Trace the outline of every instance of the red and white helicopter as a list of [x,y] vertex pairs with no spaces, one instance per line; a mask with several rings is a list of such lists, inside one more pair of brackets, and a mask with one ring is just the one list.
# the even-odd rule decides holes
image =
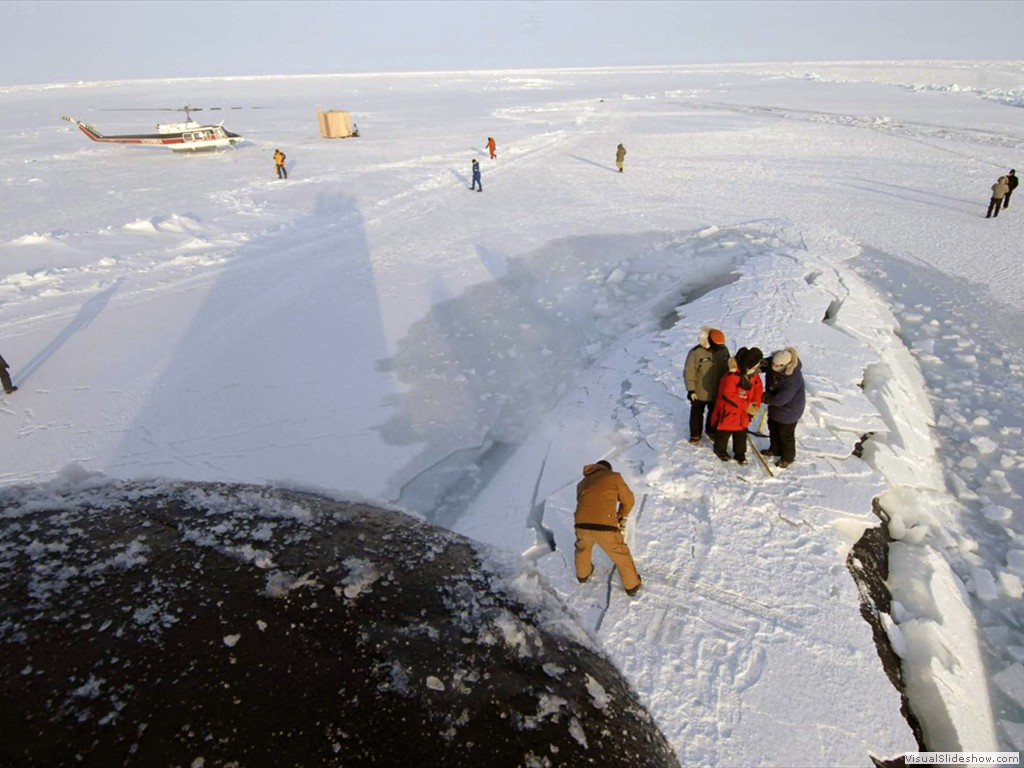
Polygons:
[[[203,111],[203,109],[186,106],[180,108],[153,110],[107,110],[111,111],[177,111],[185,113],[186,121],[181,123],[171,123],[157,124],[157,132],[148,134],[132,134],[106,135],[99,132],[93,125],[84,123],[64,114],[61,119],[75,124],[91,140],[102,143],[116,143],[166,147],[175,152],[187,152],[210,151],[228,148],[244,140],[242,136],[224,128],[223,123],[203,125],[192,119],[191,112]],[[211,111],[218,111],[221,107],[213,107]],[[238,106],[230,109],[243,109]]]

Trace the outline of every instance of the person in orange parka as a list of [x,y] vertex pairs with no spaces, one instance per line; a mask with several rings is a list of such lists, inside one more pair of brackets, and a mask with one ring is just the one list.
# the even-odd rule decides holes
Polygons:
[[763,385],[759,372],[763,354],[759,348],[743,348],[739,350],[734,358],[729,359],[729,371],[721,379],[711,419],[715,429],[714,448],[715,455],[724,462],[731,460],[727,453],[728,439],[732,436],[734,457],[739,464],[746,464],[747,426],[760,409],[763,399]]
[[496,143],[493,137],[488,137],[486,146],[489,151],[490,157],[492,159],[496,159]]

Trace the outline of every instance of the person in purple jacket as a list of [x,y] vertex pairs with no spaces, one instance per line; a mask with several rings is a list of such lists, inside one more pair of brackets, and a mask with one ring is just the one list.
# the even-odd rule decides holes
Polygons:
[[789,347],[774,354],[771,359],[771,366],[766,375],[764,402],[768,404],[768,420],[770,447],[761,455],[779,457],[776,466],[786,468],[794,462],[796,453],[795,428],[804,411],[806,401],[804,380],[802,374],[802,365],[795,347]]

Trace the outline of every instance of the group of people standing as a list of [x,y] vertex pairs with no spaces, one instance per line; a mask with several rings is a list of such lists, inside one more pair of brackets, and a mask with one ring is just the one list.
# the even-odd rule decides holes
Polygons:
[[[766,359],[759,347],[742,348],[732,357],[726,345],[726,334],[719,329],[704,326],[699,333],[697,345],[690,350],[685,361],[683,374],[690,406],[689,419],[689,444],[698,445],[705,432],[713,442],[715,455],[724,462],[746,463],[746,448],[750,438],[747,431],[752,420],[766,403],[770,446],[760,454],[777,458],[776,466],[783,469],[792,465],[796,457],[795,429],[805,409],[806,397],[801,361],[796,348],[791,346],[776,352]],[[616,565],[625,590],[631,597],[638,592],[642,583],[623,533],[636,499],[629,487],[608,461],[602,460],[583,467],[583,479],[577,486],[577,505],[574,519],[575,533],[575,565],[578,581],[585,584],[593,574],[592,551],[595,544],[604,550]],[[726,453],[731,439],[733,456]]]
[[996,183],[991,186],[992,192],[986,218],[998,217],[1000,210],[1007,208],[1013,191],[1017,186],[1019,182],[1014,169],[1011,169],[1007,175],[999,177]]
[[[697,344],[688,353],[684,366],[684,380],[690,405],[689,426],[690,444],[698,445],[704,432],[712,440],[715,455],[724,462],[732,460],[745,465],[749,424],[766,403],[770,445],[761,455],[777,457],[776,466],[785,469],[796,459],[795,428],[805,409],[806,397],[801,363],[796,347],[787,347],[766,358],[758,347],[742,348],[731,357],[724,334],[720,329],[705,327],[700,331]],[[732,457],[727,453],[730,439],[732,443]],[[763,371],[766,375],[765,382],[760,378]]]

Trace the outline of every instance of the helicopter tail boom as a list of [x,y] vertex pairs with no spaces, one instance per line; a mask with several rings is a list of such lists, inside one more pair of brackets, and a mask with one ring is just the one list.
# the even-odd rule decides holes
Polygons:
[[62,115],[62,119],[78,126],[81,131],[92,140],[101,142],[107,140],[105,136],[97,131],[93,126],[83,123],[67,115]]

